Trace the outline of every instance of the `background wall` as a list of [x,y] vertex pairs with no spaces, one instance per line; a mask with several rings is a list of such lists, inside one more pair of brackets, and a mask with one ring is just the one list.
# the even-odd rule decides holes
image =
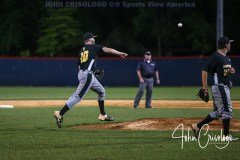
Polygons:
[[[0,85],[3,86],[8,85],[23,86],[73,86],[78,84],[77,75],[77,62],[75,58],[28,58],[24,59],[10,58],[0,58]],[[158,69],[160,73],[161,86],[190,86],[201,85],[201,70],[206,60],[205,58],[176,58],[172,59],[168,58],[161,59],[154,59],[157,61]],[[105,86],[138,86],[138,81],[136,73],[136,68],[139,61],[143,59],[137,58],[133,59],[98,59],[97,65],[105,69],[105,73],[104,77],[100,82]],[[240,87],[240,71],[239,67],[240,63],[240,57],[237,58],[232,58],[232,64],[235,68],[237,73],[233,77],[233,84]]]

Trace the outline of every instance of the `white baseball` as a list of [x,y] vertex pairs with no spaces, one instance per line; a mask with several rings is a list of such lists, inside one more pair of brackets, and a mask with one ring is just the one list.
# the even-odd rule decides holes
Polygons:
[[184,25],[182,23],[178,23],[178,27],[180,28]]

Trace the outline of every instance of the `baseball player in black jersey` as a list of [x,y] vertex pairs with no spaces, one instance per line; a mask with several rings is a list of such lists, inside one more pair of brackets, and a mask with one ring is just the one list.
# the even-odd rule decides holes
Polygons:
[[214,107],[213,111],[209,114],[208,113],[207,117],[200,122],[192,125],[192,128],[194,132],[195,137],[198,138],[200,129],[201,129],[203,125],[207,124],[216,119],[221,118],[222,120],[223,127],[224,133],[224,137],[226,141],[231,141],[238,140],[238,138],[233,138],[229,133],[230,120],[232,117],[232,104],[230,96],[230,88],[232,87],[231,76],[235,73],[235,69],[231,66],[231,60],[227,57],[226,53],[230,51],[230,42],[234,41],[226,37],[221,37],[218,41],[218,47],[217,51],[212,54],[208,59],[202,71],[202,82],[203,88],[205,93],[208,93],[208,86],[207,82],[208,74],[210,74],[212,87],[211,88],[214,106]]
[[78,76],[79,84],[76,90],[73,94],[66,102],[64,106],[60,111],[56,111],[54,112],[54,116],[56,120],[57,125],[60,129],[62,127],[63,119],[63,115],[70,109],[75,105],[81,101],[84,96],[89,90],[90,89],[98,94],[98,102],[100,110],[100,114],[98,118],[99,120],[104,121],[113,121],[114,119],[108,115],[106,113],[104,109],[105,91],[105,90],[94,75],[93,72],[95,69],[95,65],[96,57],[97,55],[103,53],[101,52],[107,53],[111,53],[115,55],[117,55],[123,58],[124,58],[128,55],[126,53],[120,52],[114,49],[105,47],[95,44],[95,36],[91,33],[87,33],[83,35],[84,45],[80,51],[78,62],[79,71]]

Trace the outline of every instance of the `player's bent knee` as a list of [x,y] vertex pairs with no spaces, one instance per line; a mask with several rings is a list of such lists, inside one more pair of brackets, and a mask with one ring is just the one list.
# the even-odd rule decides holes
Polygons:
[[232,117],[232,113],[230,112],[224,112],[222,115],[222,119],[231,119]]
[[106,94],[105,90],[102,90],[104,91],[100,93],[98,99],[98,101],[103,100],[105,100]]
[[213,112],[211,113],[210,114],[211,118],[214,119],[218,119],[218,113],[217,112]]

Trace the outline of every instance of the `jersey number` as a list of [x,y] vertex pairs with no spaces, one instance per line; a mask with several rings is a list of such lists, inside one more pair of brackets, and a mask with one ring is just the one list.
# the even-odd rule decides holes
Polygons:
[[81,52],[80,62],[83,63],[87,61],[88,60],[88,56],[89,52],[88,50]]

